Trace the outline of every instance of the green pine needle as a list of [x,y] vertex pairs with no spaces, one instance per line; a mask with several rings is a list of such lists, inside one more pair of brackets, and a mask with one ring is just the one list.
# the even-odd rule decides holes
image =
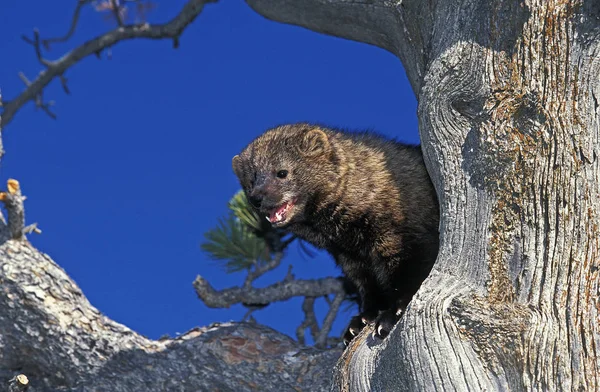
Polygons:
[[268,260],[269,256],[265,241],[257,236],[250,228],[243,223],[235,215],[231,214],[226,218],[219,220],[219,224],[205,233],[205,242],[201,244],[201,248],[206,252],[215,260],[222,261],[226,272],[230,273],[249,269],[256,263],[260,265]]
[[254,209],[250,205],[246,197],[244,192],[240,189],[233,197],[229,202],[228,206],[232,210],[236,217],[240,219],[244,223],[258,232],[262,231],[264,227],[262,223],[262,219]]

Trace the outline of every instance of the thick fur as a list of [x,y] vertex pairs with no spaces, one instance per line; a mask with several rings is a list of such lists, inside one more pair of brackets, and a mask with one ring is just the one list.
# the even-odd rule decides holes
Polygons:
[[[283,227],[301,238],[331,253],[342,271],[359,290],[361,314],[352,320],[345,338],[349,341],[366,323],[377,322],[376,332],[381,337],[385,337],[430,271],[438,252],[438,230],[439,214],[437,198],[424,164],[420,147],[402,144],[372,133],[351,133],[314,125],[301,123],[282,126],[269,130],[249,144],[239,155],[233,158],[233,167],[249,200],[260,212],[276,221],[274,226]],[[288,208],[282,216],[275,216],[273,211],[281,211],[282,205]]]

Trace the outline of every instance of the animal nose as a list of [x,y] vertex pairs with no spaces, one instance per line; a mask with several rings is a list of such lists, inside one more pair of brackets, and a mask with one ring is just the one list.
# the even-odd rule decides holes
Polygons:
[[250,195],[248,199],[250,203],[250,204],[256,208],[260,208],[263,198],[261,195],[253,194],[255,195]]

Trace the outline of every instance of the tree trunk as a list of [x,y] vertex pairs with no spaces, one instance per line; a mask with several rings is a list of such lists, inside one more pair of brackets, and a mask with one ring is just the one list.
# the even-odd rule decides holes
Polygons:
[[559,0],[462,0],[355,1],[351,0],[247,0],[251,7],[268,18],[305,27],[320,32],[373,44],[389,50],[401,59],[419,103],[420,133],[428,167],[438,193],[442,212],[440,228],[441,248],[434,268],[392,334],[383,343],[373,340],[367,331],[354,340],[337,365],[335,390],[351,391],[516,390],[600,390],[599,213],[599,147],[600,45],[600,3],[596,0],[577,1]]

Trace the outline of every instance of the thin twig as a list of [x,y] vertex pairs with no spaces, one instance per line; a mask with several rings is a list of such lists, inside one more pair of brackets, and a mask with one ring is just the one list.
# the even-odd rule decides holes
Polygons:
[[49,49],[51,43],[60,42],[65,42],[71,38],[75,31],[77,26],[80,15],[81,9],[86,5],[92,2],[94,0],[79,0],[75,9],[72,19],[70,27],[67,33],[63,36],[54,38],[44,39],[41,41],[44,48]]
[[279,266],[281,261],[283,257],[283,252],[277,252],[272,258],[269,262],[261,266],[255,268],[254,270],[249,272],[245,280],[244,285],[245,288],[249,288],[256,279]]
[[[51,111],[49,107],[54,105],[54,100],[44,104],[43,97],[43,89],[34,98],[34,102],[37,108],[44,110],[51,118],[56,119],[56,114]],[[18,76],[28,88],[32,84],[29,80],[24,74],[23,72],[19,72]],[[66,78],[63,87],[66,88]],[[0,152],[3,154],[3,151]],[[2,120],[0,117],[0,121]]]
[[25,36],[22,36],[22,39],[33,46],[38,60],[43,66],[48,67],[52,66],[52,62],[44,58],[42,54],[40,36],[38,29],[34,29],[33,32],[34,37],[33,40]]
[[32,233],[40,234],[42,233],[41,229],[38,228],[38,224],[36,223],[34,223],[27,226],[23,229],[23,233],[26,235]]
[[288,270],[285,277],[284,276],[283,282],[286,282],[291,281],[295,279],[295,275],[292,273],[293,267],[294,266],[290,265],[288,266]]
[[302,305],[302,309],[304,313],[305,317],[301,324],[297,327],[296,332],[297,339],[301,344],[305,344],[305,331],[308,327],[314,341],[319,332],[318,323],[314,311],[314,307],[315,297],[305,297]]
[[136,25],[128,25],[120,27],[88,41],[67,53],[59,59],[52,62],[52,66],[42,71],[34,81],[16,98],[4,104],[0,125],[0,129],[6,127],[12,120],[17,111],[26,103],[35,99],[48,84],[55,78],[65,73],[65,71],[89,55],[93,55],[122,41],[141,38],[150,39],[173,39],[179,37],[188,25],[193,22],[201,12],[205,4],[214,2],[218,0],[189,0],[178,14],[169,23],[153,25],[148,24]]
[[64,91],[66,94],[70,95],[70,91],[67,84],[67,78],[63,75],[59,75],[60,80]]
[[[31,86],[31,81],[27,78],[23,72],[19,72],[18,75],[21,80],[27,87]],[[5,105],[8,106],[8,104]],[[4,113],[3,114],[4,116]]]
[[36,99],[36,107],[41,109],[50,117],[55,120],[57,119],[57,115],[53,112],[49,108],[54,105],[54,101],[51,101],[47,103],[44,103],[41,98],[43,97],[39,96],[39,99]]
[[247,312],[245,314],[242,319],[242,321],[246,321],[250,320],[250,316],[251,317],[253,312],[258,309],[252,308],[248,308]]
[[305,315],[305,318],[303,323],[305,328],[308,328],[311,334],[312,339],[314,341],[319,331],[319,327],[314,310],[315,297],[307,297],[303,302],[302,309]]
[[118,4],[118,0],[110,0],[111,6],[111,8],[117,22],[118,26],[122,27],[124,24],[121,13],[121,9],[122,7]]
[[340,307],[346,295],[341,293],[336,293],[336,294],[331,304],[328,312],[324,320],[318,335],[315,339],[315,346],[319,348],[325,348],[327,343],[328,336],[331,329],[334,321],[338,313]]

